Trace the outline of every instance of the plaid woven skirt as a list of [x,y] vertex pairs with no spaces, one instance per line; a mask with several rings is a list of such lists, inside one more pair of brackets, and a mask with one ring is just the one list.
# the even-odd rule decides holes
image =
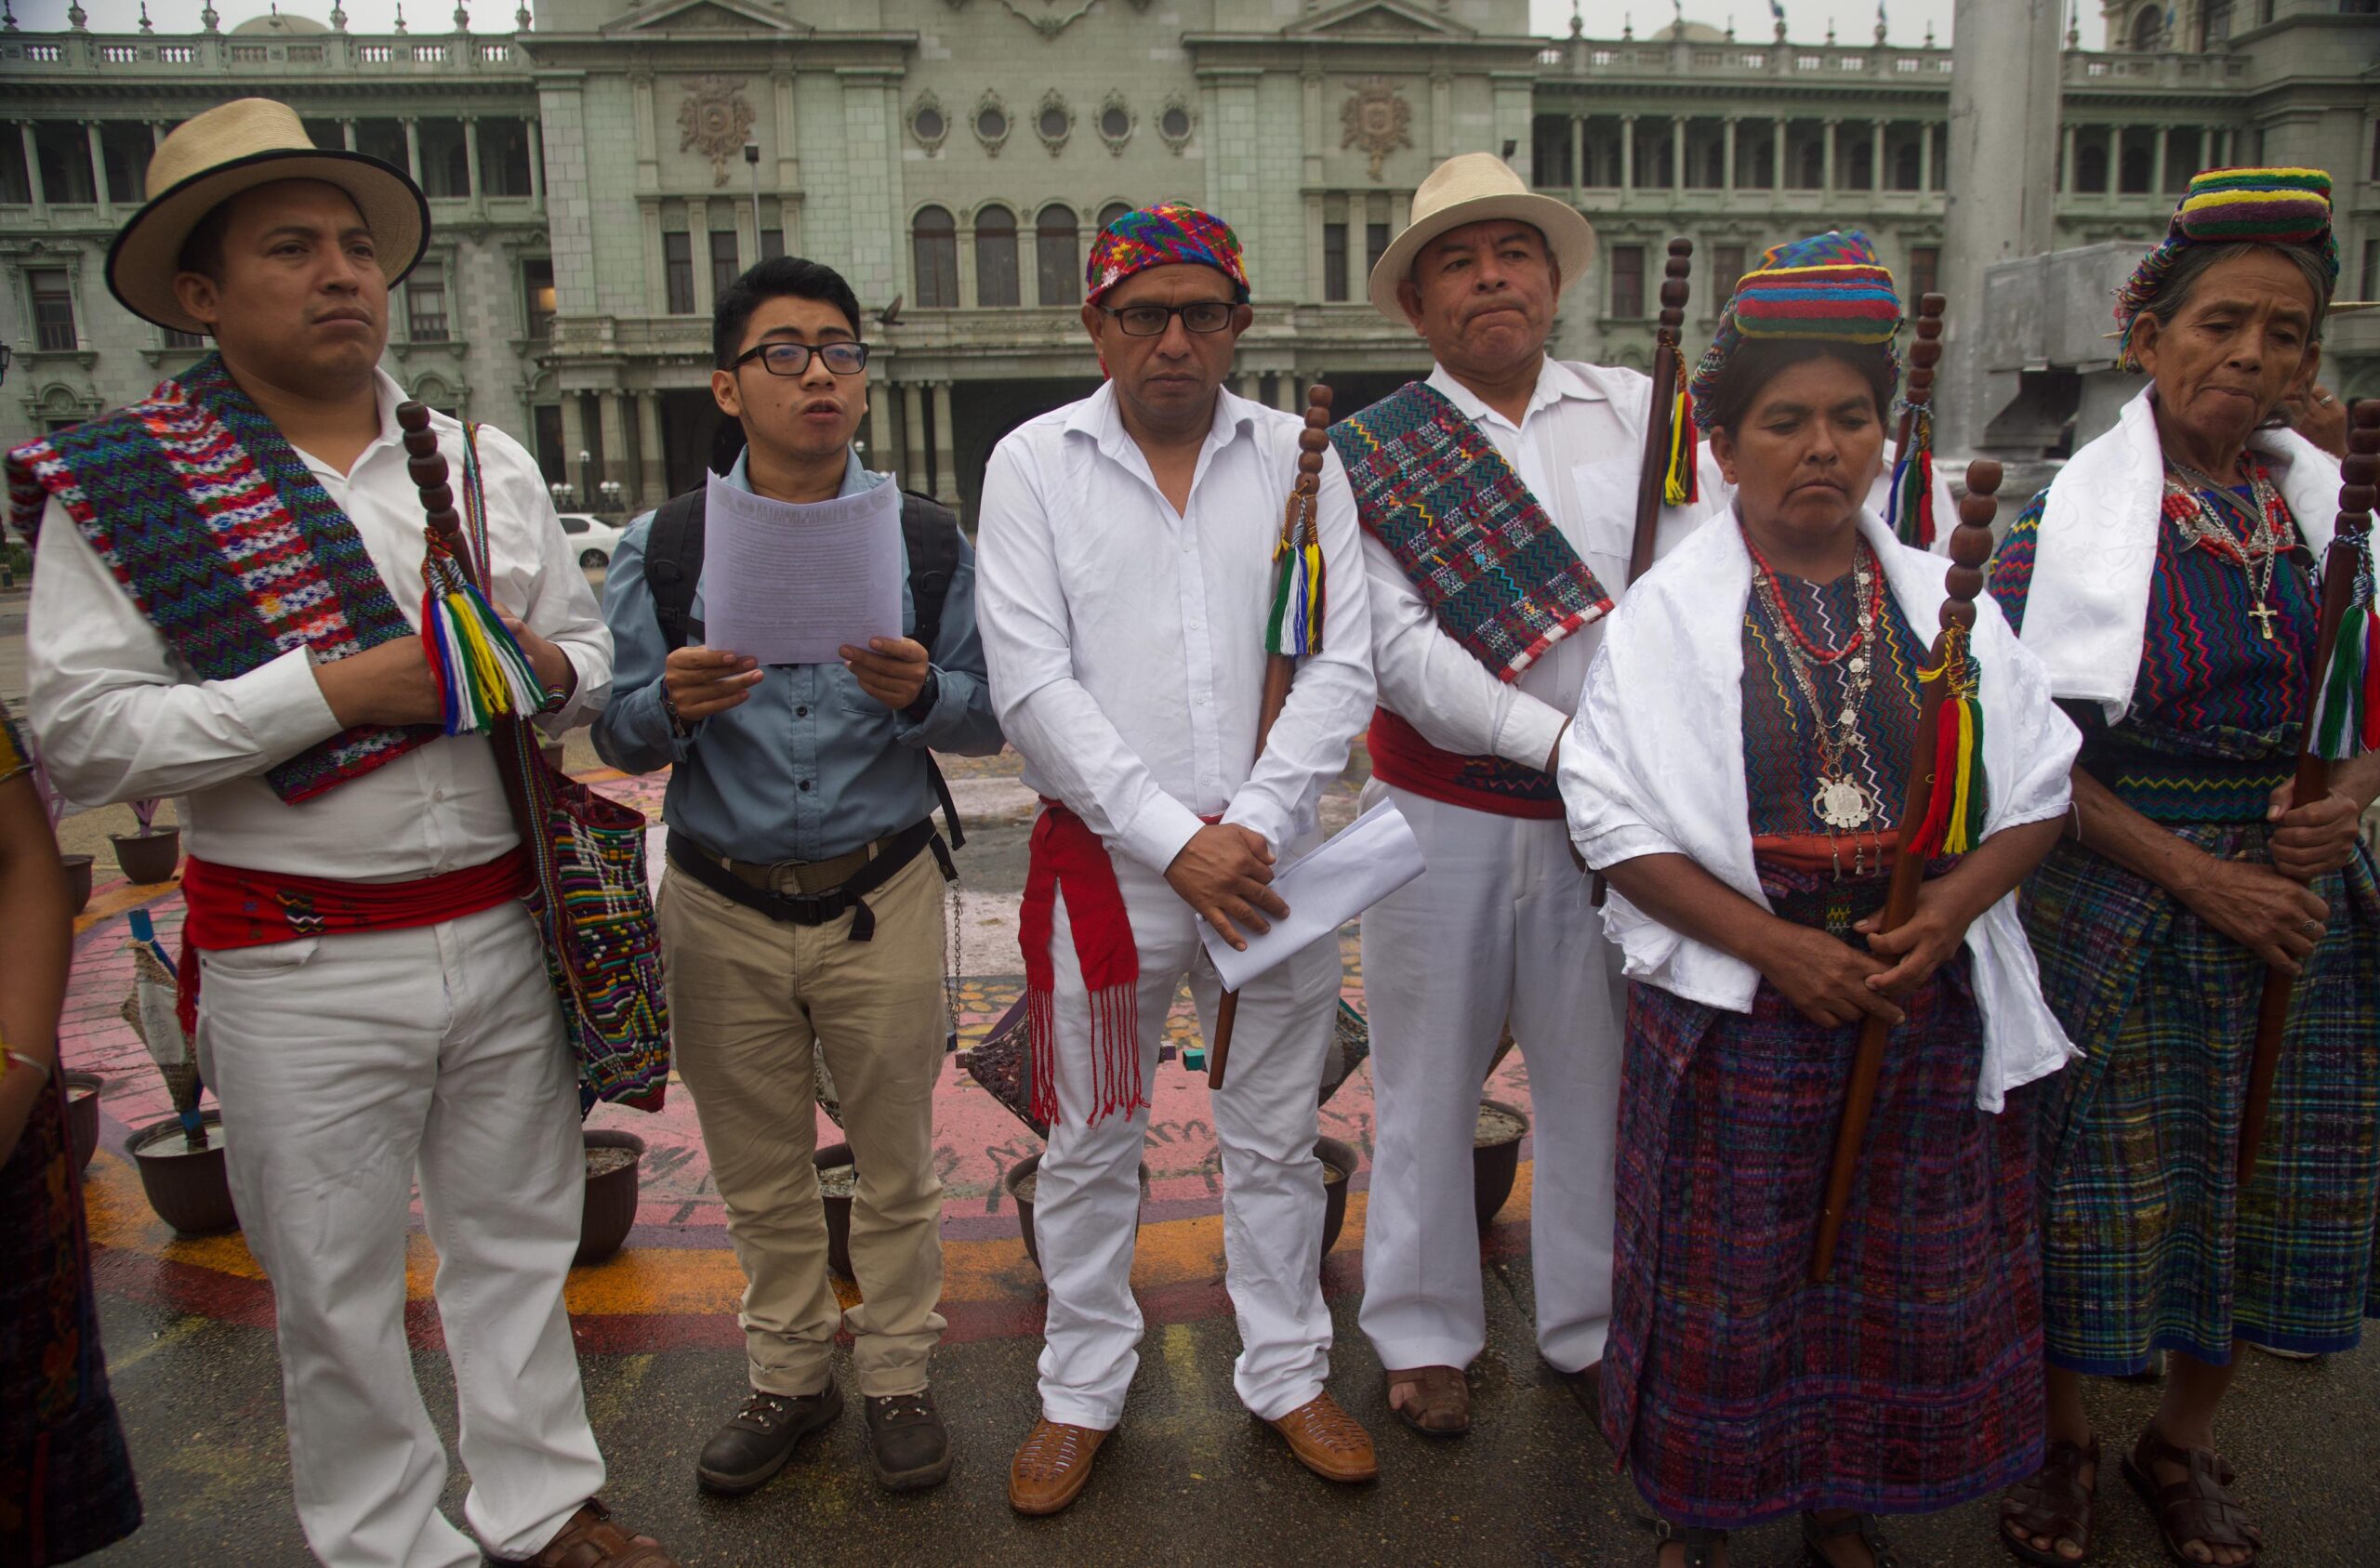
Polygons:
[[[2330,926],[2296,987],[2255,1178],[2241,1192],[2233,1168],[2264,970],[2253,955],[2148,882],[2079,846],[2062,842],[2026,885],[2022,903],[2048,1001],[2083,1055],[2046,1087],[2041,1115],[2045,1341],[2054,1364],[2094,1375],[2136,1372],[2162,1348],[2224,1364],[2235,1339],[2308,1353],[2345,1350],[2358,1343],[2362,1318],[2380,1315],[2372,1259],[2380,1171],[2380,893],[2368,852],[2313,887],[2331,905]],[[2176,834],[2216,856],[2262,860],[2268,828],[2261,824],[2174,825]]]
[[1930,1511],[1990,1494],[2039,1467],[2043,1417],[2031,1168],[2033,1089],[2017,1090],[1996,1118],[1975,1106],[1981,1029],[1964,954],[1910,998],[1908,1024],[1894,1032],[1831,1283],[1814,1286],[1805,1277],[1858,1030],[1812,1025],[1764,981],[1748,1016],[1712,1009],[1644,984],[1632,985],[1620,1132],[1614,1321],[1603,1367],[1604,1426],[1649,1506],[1671,1522],[1734,1530],[1805,1509],[1848,1508],[1881,1513]]

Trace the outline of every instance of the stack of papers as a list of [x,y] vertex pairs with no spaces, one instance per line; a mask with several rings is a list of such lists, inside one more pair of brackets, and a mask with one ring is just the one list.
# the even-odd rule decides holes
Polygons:
[[1272,886],[1291,912],[1262,935],[1243,929],[1249,947],[1236,951],[1210,924],[1200,921],[1199,937],[1226,990],[1236,990],[1315,942],[1329,936],[1371,905],[1421,875],[1426,864],[1413,831],[1391,800],[1382,799],[1311,853],[1278,868]]

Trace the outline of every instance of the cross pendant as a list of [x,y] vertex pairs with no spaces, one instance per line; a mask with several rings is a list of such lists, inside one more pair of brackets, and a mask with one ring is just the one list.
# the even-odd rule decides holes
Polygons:
[[2260,633],[2264,640],[2272,640],[2274,636],[2271,624],[2278,613],[2263,602],[2257,602],[2248,613],[2258,624]]

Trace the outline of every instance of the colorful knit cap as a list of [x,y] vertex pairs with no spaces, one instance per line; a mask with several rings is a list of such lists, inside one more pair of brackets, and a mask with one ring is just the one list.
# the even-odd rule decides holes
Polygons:
[[2309,167],[2215,168],[2199,173],[2190,181],[2169,224],[2168,235],[2145,256],[2116,297],[2121,363],[2132,364],[2131,335],[2140,314],[2155,301],[2174,263],[2184,250],[2195,244],[2252,244],[2315,248],[2334,288],[2339,270],[2337,245],[2332,227],[2332,178],[2324,171]]
[[1235,284],[1235,301],[1246,302],[1250,295],[1240,243],[1230,226],[1212,215],[1184,203],[1168,202],[1125,213],[1100,231],[1091,248],[1086,272],[1089,300],[1094,304],[1119,283],[1145,270],[1170,264],[1202,265],[1220,270]]
[[1709,428],[1714,385],[1740,344],[1750,339],[1802,339],[1890,347],[1902,313],[1890,274],[1862,232],[1833,231],[1770,249],[1736,284],[1712,344],[1696,368],[1691,388],[1696,422]]

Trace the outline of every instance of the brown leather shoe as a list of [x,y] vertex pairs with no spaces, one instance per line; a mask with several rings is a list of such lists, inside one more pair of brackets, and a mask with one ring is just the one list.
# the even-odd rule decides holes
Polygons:
[[1354,1482],[1376,1480],[1379,1470],[1371,1438],[1363,1427],[1334,1402],[1327,1390],[1269,1424],[1286,1438],[1295,1457],[1316,1474],[1333,1482]]
[[[1428,1438],[1455,1438],[1466,1434],[1471,1428],[1470,1393],[1463,1369],[1440,1364],[1406,1369],[1386,1369],[1383,1374],[1386,1399],[1393,1413],[1406,1427]],[[1407,1396],[1400,1403],[1396,1397],[1401,1388]]]
[[1009,1480],[1009,1499],[1013,1509],[1029,1517],[1054,1514],[1071,1504],[1090,1479],[1094,1455],[1108,1435],[1107,1431],[1038,1419],[1013,1456]]
[[522,1568],[679,1568],[678,1561],[668,1555],[652,1536],[632,1535],[612,1521],[610,1511],[599,1499],[589,1498],[540,1553],[525,1561]]

